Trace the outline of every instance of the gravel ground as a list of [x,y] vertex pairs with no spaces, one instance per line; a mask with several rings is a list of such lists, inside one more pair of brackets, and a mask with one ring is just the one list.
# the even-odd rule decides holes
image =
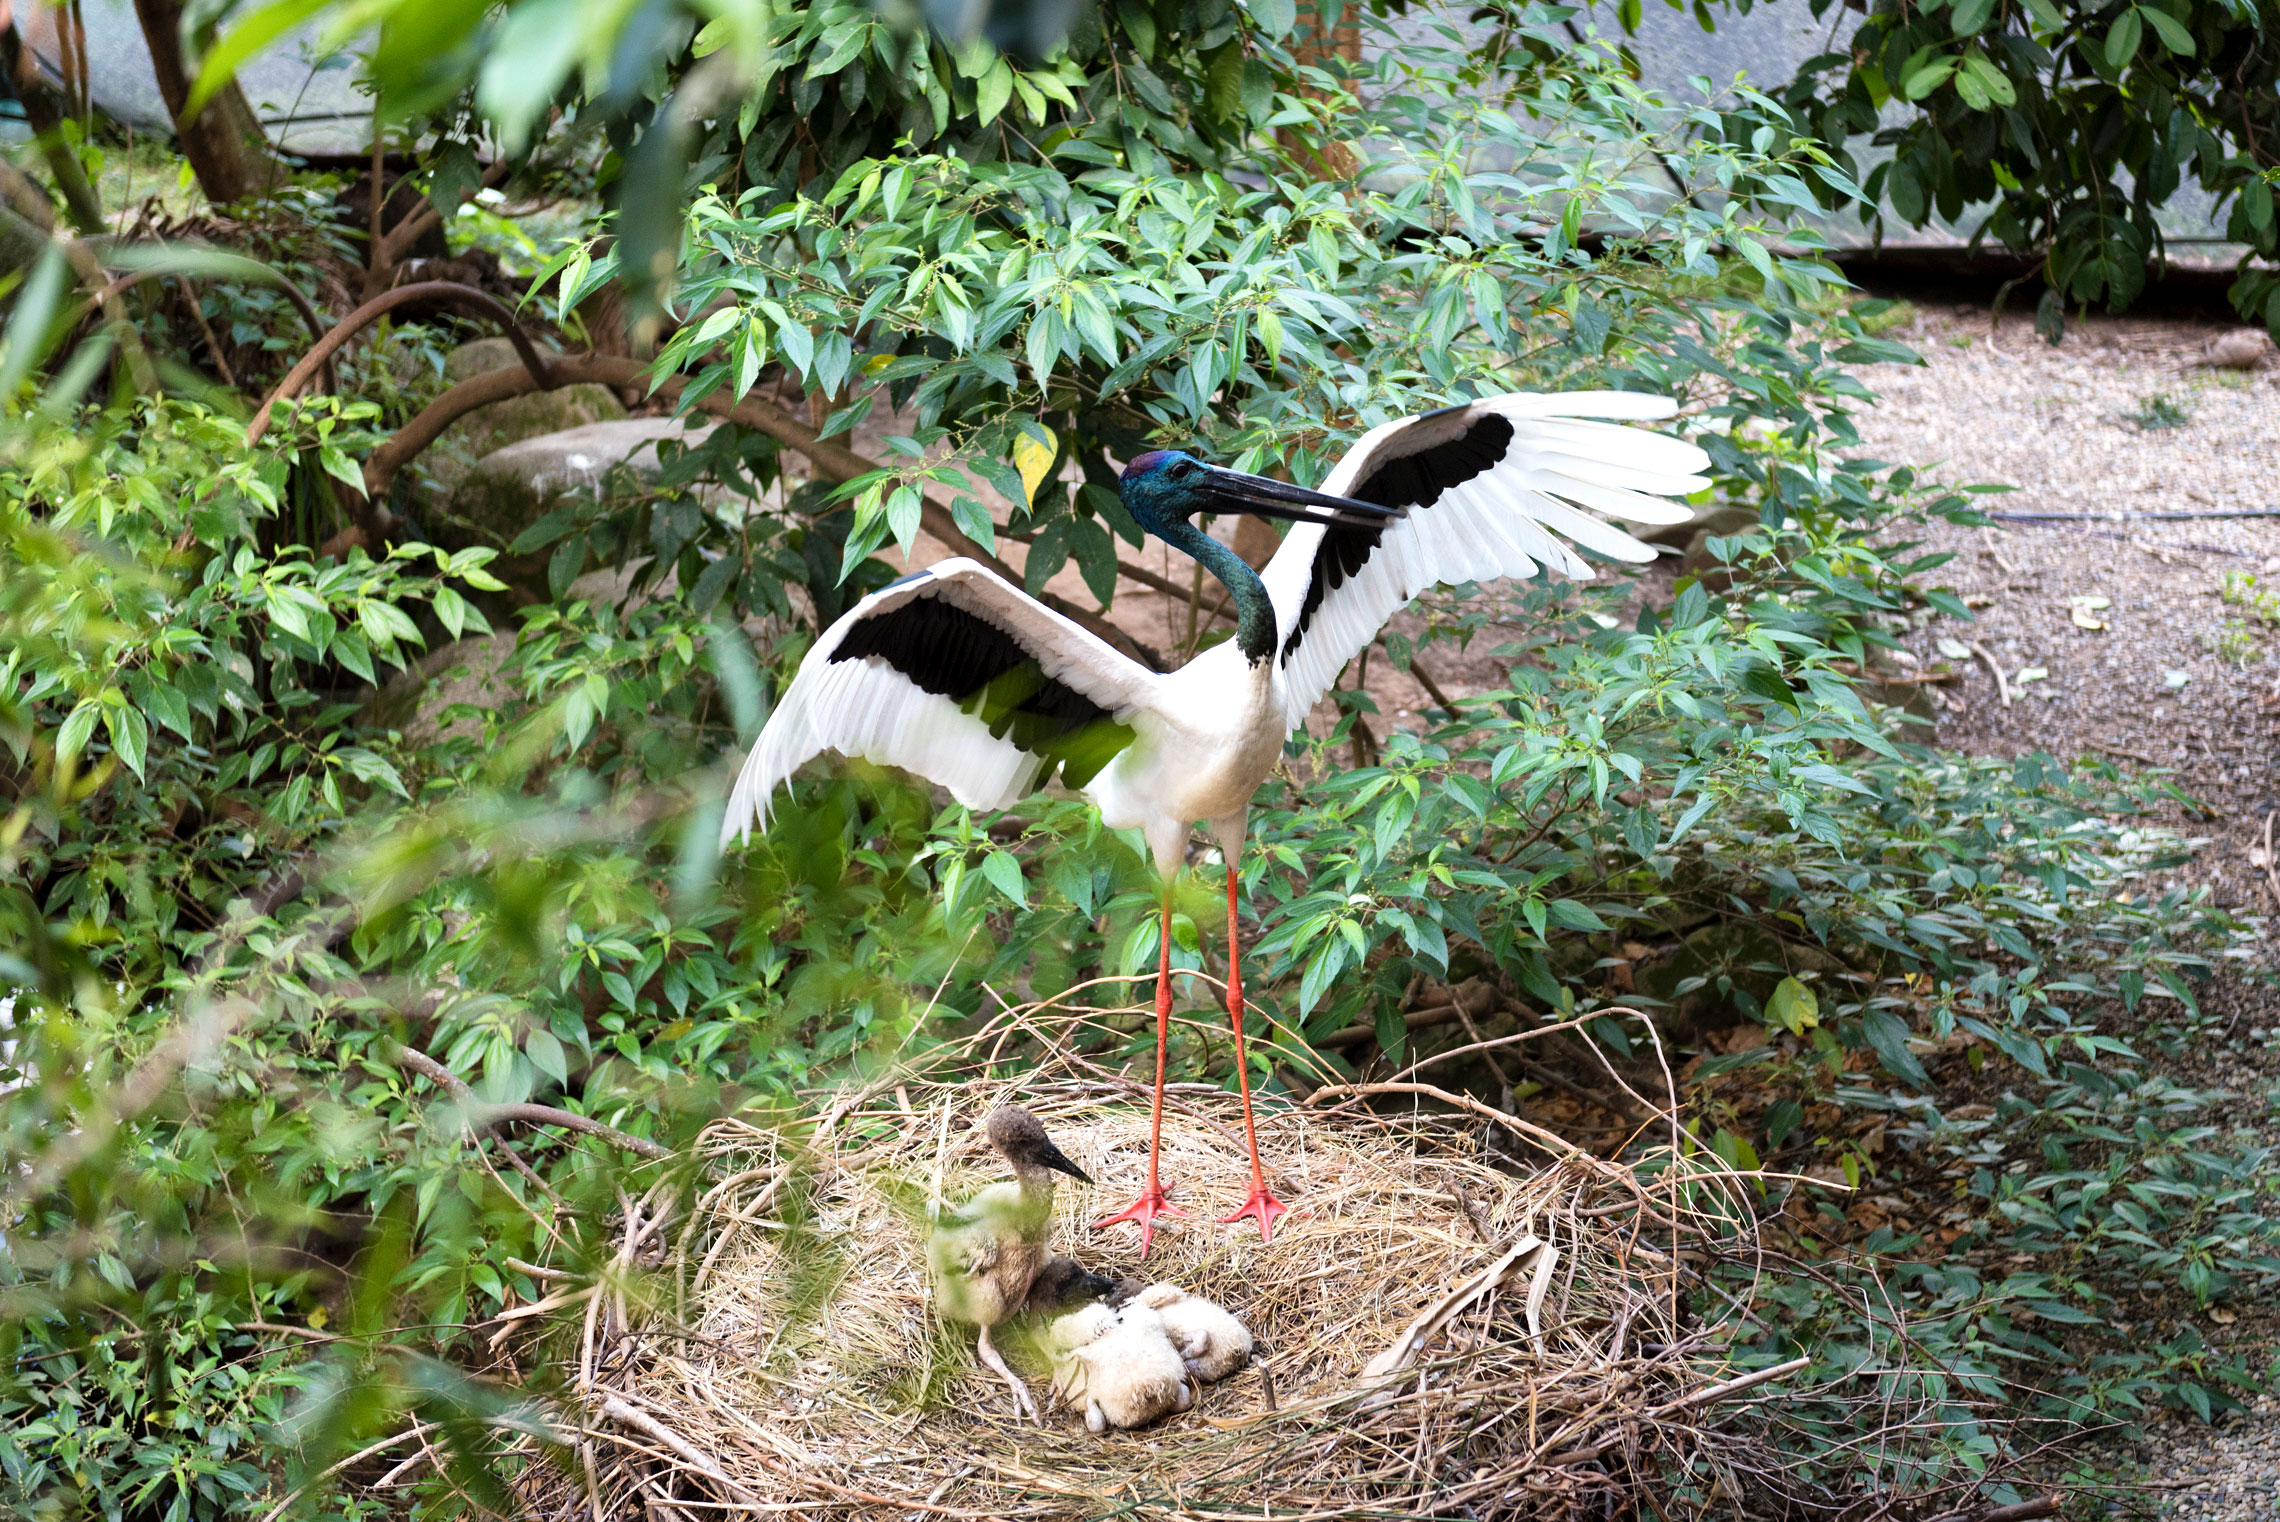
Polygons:
[[[2280,518],[1934,529],[1928,547],[1956,555],[1929,579],[1950,584],[1976,612],[1973,623],[1939,619],[1906,638],[1922,674],[1951,670],[1956,680],[1935,687],[1939,744],[1984,755],[2046,750],[2068,760],[2097,754],[2135,770],[2159,765],[2214,815],[2173,814],[2172,822],[2208,843],[2187,874],[2242,916],[2273,916],[2280,894],[2263,835],[2280,807],[2280,624],[2258,627],[2217,595],[2226,572],[2247,573],[2280,588]],[[1924,368],[1880,367],[1863,377],[1883,398],[1858,419],[1869,454],[1926,466],[1942,481],[2015,487],[1984,502],[1998,511],[2106,513],[2280,508],[2280,360],[2248,373],[2210,370],[2201,355],[2220,329],[2175,322],[2098,319],[2075,326],[2056,349],[2039,341],[2023,319],[1992,325],[1985,311],[1924,309],[1899,337],[1925,357]],[[2280,1402],[2270,1393],[2217,1425],[2159,1419],[2132,1450],[2111,1455],[2148,1485],[2124,1506],[2136,1514],[2204,1522],[2271,1522],[2280,1516]],[[2280,1000],[2245,980],[2228,979],[2208,1004],[2222,1028],[2157,1063],[2180,1083],[2226,1087],[2239,1097],[2223,1119],[2255,1125],[2280,1143]],[[2228,1321],[2186,1316],[2214,1345],[2249,1350],[2251,1367],[2267,1367],[2280,1330],[2280,1308],[2244,1306]]]
[[[2066,758],[2094,751],[2127,763],[2162,765],[2233,821],[2255,823],[2277,803],[2273,740],[2280,731],[2280,634],[2218,596],[2226,573],[2245,574],[2280,589],[2280,518],[2007,525],[1989,530],[1936,529],[1931,544],[1958,557],[1930,579],[1949,581],[1977,613],[1971,625],[1942,620],[1910,643],[1927,667],[1951,666],[1962,680],[1941,691],[1940,743],[1988,755],[2047,749]],[[2015,487],[1983,502],[1996,511],[2110,513],[2280,509],[2280,361],[2250,373],[2212,371],[2197,362],[2212,328],[2125,319],[2077,325],[2058,349],[2036,340],[2025,321],[2007,322],[1993,337],[1985,313],[1929,312],[1903,334],[1928,361],[1923,368],[1882,367],[1867,378],[1884,396],[1859,422],[1876,457],[1917,463],[1947,482]],[[2141,419],[2164,416],[2161,397],[2182,421],[2150,428]],[[1951,659],[1941,639],[1986,651]],[[2009,702],[1999,692],[1989,664],[2001,665]]]

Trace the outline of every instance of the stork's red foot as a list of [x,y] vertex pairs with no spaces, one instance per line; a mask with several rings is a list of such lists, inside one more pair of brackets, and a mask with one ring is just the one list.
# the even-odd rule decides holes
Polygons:
[[1276,1219],[1289,1212],[1289,1208],[1274,1197],[1266,1185],[1262,1182],[1255,1185],[1250,1196],[1242,1207],[1223,1220],[1222,1224],[1231,1224],[1248,1217],[1257,1217],[1263,1243],[1270,1241],[1273,1224]]
[[1141,1257],[1146,1257],[1151,1242],[1154,1220],[1158,1215],[1185,1218],[1186,1213],[1171,1205],[1160,1184],[1151,1184],[1134,1204],[1116,1214],[1097,1221],[1093,1228],[1096,1232],[1112,1225],[1131,1222],[1137,1223],[1141,1230]]

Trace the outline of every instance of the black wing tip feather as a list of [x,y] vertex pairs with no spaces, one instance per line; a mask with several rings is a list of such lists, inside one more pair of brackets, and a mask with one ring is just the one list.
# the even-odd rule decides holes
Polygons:
[[[1428,508],[1446,492],[1495,468],[1507,456],[1516,432],[1512,420],[1498,412],[1478,412],[1464,431],[1439,443],[1381,460],[1346,495],[1381,506],[1414,509]],[[1320,541],[1301,608],[1283,645],[1281,657],[1286,665],[1301,646],[1312,620],[1327,595],[1357,575],[1382,541],[1383,527],[1331,526]],[[1471,402],[1432,411],[1412,420],[1413,425],[1471,408]]]
[[830,663],[876,658],[930,694],[948,698],[989,725],[991,734],[1049,762],[1040,782],[1057,768],[1070,787],[1083,786],[1129,742],[1134,734],[1091,698],[1049,675],[1015,637],[985,617],[936,595],[921,594],[856,619],[831,654]]

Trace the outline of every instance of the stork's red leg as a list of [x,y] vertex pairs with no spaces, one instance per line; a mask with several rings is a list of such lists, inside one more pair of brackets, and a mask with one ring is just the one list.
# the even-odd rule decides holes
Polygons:
[[1151,1243],[1154,1219],[1159,1215],[1182,1217],[1186,1214],[1170,1205],[1161,1185],[1158,1172],[1166,1069],[1166,1051],[1172,1001],[1170,954],[1172,938],[1172,902],[1168,883],[1162,902],[1159,943],[1159,969],[1156,988],[1156,1054],[1151,1135],[1147,1183],[1139,1199],[1125,1210],[1096,1222],[1094,1230],[1129,1221],[1138,1223],[1141,1229],[1141,1254],[1144,1259]]
[[1228,933],[1228,1003],[1252,1174],[1252,1191],[1242,1207],[1223,1221],[1223,1225],[1249,1217],[1257,1218],[1263,1242],[1270,1241],[1273,1222],[1289,1208],[1274,1197],[1266,1182],[1259,1154],[1249,1090],[1244,1028],[1246,1008],[1242,992],[1237,909],[1237,862],[1232,858],[1227,861]]

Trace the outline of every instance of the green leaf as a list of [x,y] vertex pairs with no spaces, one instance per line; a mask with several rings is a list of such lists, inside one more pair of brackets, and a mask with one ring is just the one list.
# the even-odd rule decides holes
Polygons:
[[993,849],[983,860],[980,871],[987,882],[1018,907],[1027,908],[1028,902],[1022,869],[1019,861],[1007,851]]
[[536,1068],[560,1086],[567,1086],[569,1077],[565,1051],[560,1041],[551,1032],[541,1028],[534,1028],[527,1035],[524,1042],[524,1053]]
[[1407,1025],[1402,1011],[1394,1001],[1387,999],[1378,1002],[1373,1021],[1378,1047],[1390,1061],[1397,1062],[1401,1060],[1407,1037]]
[[1230,123],[1239,117],[1242,105],[1241,92],[1244,61],[1241,48],[1229,41],[1209,55],[1205,80],[1204,103],[1207,113],[1216,120]]
[[92,700],[80,702],[65,720],[59,731],[56,743],[57,764],[68,767],[83,750],[101,713],[101,706]]
[[1248,0],[1247,9],[1252,19],[1270,38],[1279,39],[1288,34],[1297,24],[1297,11],[1295,0]]
[[1986,57],[1976,54],[1965,60],[1963,74],[1958,77],[1959,93],[1965,76],[1977,83],[1986,98],[1998,105],[2008,107],[2016,104],[2017,96],[2015,88],[2007,76]]
[[1863,1031],[1870,1045],[1878,1054],[1887,1070],[1920,1088],[1930,1088],[1930,1079],[1917,1057],[1908,1047],[1909,1027],[1895,1015],[1885,1010],[1870,1010],[1862,1016]]
[[1549,902],[1548,913],[1551,922],[1567,929],[1594,933],[1606,931],[1610,928],[1604,920],[1587,906],[1575,900],[1563,898]]
[[823,53],[808,66],[804,77],[811,80],[835,74],[852,62],[863,50],[869,41],[873,23],[869,18],[840,22],[826,31],[822,39]]
[[1950,77],[1955,68],[1955,60],[1943,57],[1907,76],[1903,84],[1903,93],[1911,100],[1921,100],[1928,96]]
[[2197,50],[2191,33],[2183,24],[2158,6],[2150,4],[2139,8],[2137,12],[2147,24],[2151,25],[2171,53],[2191,57]]
[[1735,248],[1759,275],[1770,284],[1777,279],[1775,267],[1767,251],[1759,241],[1745,234],[1737,234],[1734,239]]
[[1002,57],[977,81],[977,123],[986,126],[1000,114],[1011,97],[1013,88],[1013,75],[1010,67]]
[[141,712],[131,707],[106,707],[104,715],[105,725],[114,749],[121,759],[139,778],[144,776],[148,737],[147,723]]
[[152,716],[165,727],[185,739],[195,739],[190,704],[182,692],[162,679],[153,679],[146,699]]
[[1126,34],[1143,58],[1154,58],[1157,49],[1158,35],[1151,8],[1141,0],[1117,0],[1116,11],[1118,19]]
[[1762,1165],[1754,1146],[1745,1138],[1721,1126],[1712,1138],[1711,1151],[1734,1169],[1741,1172],[1757,1172]]
[[2141,43],[2143,29],[2140,8],[2133,7],[2122,14],[2109,30],[2102,53],[2108,66],[2117,72],[2124,68],[2135,56]]
[[208,53],[185,105],[185,119],[194,119],[214,94],[234,78],[237,69],[278,39],[329,8],[331,0],[275,0],[230,29]]

